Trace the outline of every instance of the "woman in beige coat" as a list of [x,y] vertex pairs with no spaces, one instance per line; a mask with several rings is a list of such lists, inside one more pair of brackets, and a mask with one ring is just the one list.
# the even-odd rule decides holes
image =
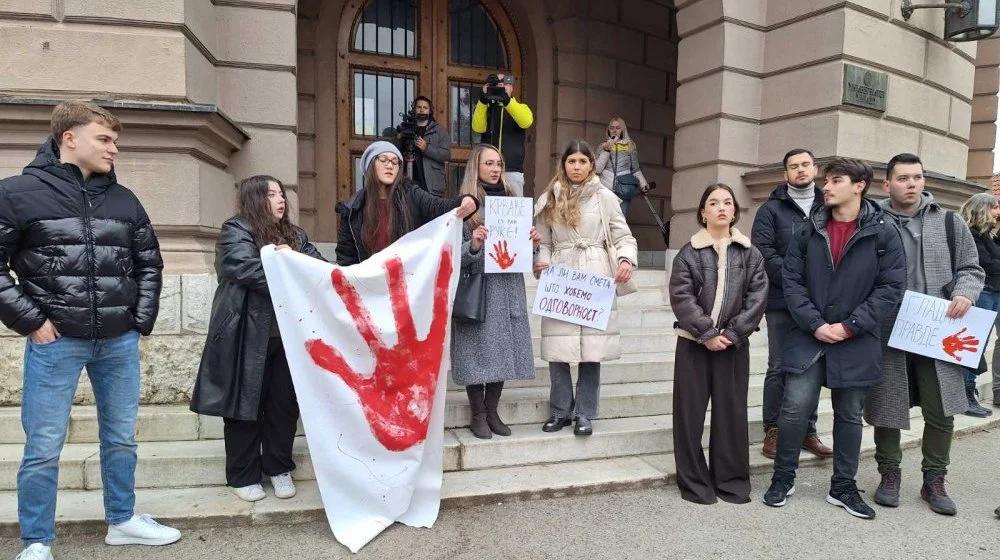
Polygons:
[[[619,284],[629,281],[637,263],[637,244],[628,227],[620,208],[618,198],[602,184],[595,174],[595,159],[591,147],[581,139],[570,142],[562,154],[556,175],[538,201],[535,208],[536,227],[541,239],[535,266],[536,275],[553,263],[611,277]],[[547,432],[559,431],[576,419],[575,435],[588,435],[592,433],[591,420],[598,415],[601,361],[619,359],[621,352],[617,314],[613,309],[606,330],[602,331],[548,318],[542,318],[541,358],[549,362],[551,382],[550,397],[551,416],[542,429]],[[569,363],[579,363],[578,383],[574,397]],[[618,263],[611,264],[606,242],[613,244],[618,254]],[[605,222],[610,235],[606,235]]]

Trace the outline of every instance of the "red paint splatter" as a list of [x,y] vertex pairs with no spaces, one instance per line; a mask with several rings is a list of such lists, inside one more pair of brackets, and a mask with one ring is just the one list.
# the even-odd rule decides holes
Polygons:
[[451,249],[448,245],[443,250],[434,288],[433,313],[430,328],[425,340],[418,340],[408,298],[402,262],[397,256],[385,262],[391,305],[398,337],[395,347],[387,347],[377,332],[369,312],[356,289],[349,282],[340,268],[330,274],[333,285],[374,357],[374,370],[370,376],[363,376],[351,368],[338,350],[318,339],[305,341],[306,350],[317,365],[342,379],[358,395],[365,416],[375,437],[389,451],[404,451],[425,440],[443,355],[448,317],[448,290],[453,270]]
[[979,339],[972,335],[961,337],[961,335],[966,332],[967,328],[963,328],[958,332],[947,337],[942,340],[942,346],[944,351],[958,361],[961,362],[962,358],[956,354],[960,352],[976,352],[980,343]]
[[502,240],[494,244],[494,253],[489,253],[489,255],[497,264],[501,270],[508,270],[514,263],[517,255],[516,253],[512,256],[509,254],[507,242],[506,240]]

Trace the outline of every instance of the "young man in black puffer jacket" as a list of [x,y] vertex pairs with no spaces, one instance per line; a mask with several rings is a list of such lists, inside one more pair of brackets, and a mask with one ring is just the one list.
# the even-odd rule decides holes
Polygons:
[[25,550],[19,558],[51,560],[59,457],[68,427],[72,402],[81,372],[86,367],[96,399],[101,443],[100,454],[106,520],[109,526],[105,542],[112,545],[134,544],[161,545],[178,541],[181,532],[155,523],[148,515],[134,515],[136,454],[135,427],[139,401],[139,336],[150,334],[157,316],[163,263],[149,218],[136,196],[117,182],[113,166],[121,123],[109,112],[90,103],[74,101],[58,104],[52,114],[52,133],[22,175],[0,181],[0,321],[27,338],[24,361],[22,411],[26,440],[17,483],[19,524]]

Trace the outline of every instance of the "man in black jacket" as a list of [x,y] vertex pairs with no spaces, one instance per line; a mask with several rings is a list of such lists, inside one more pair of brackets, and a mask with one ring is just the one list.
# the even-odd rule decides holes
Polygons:
[[[765,376],[763,398],[763,425],[765,436],[761,453],[771,459],[775,458],[779,417],[784,389],[784,374],[781,368],[782,346],[785,332],[796,327],[787,309],[781,284],[781,270],[789,242],[796,227],[804,225],[813,211],[823,205],[823,193],[815,184],[816,171],[813,155],[808,149],[796,148],[788,152],[783,159],[785,183],[778,185],[757,212],[752,229],[752,242],[764,256],[769,285],[766,319],[768,330],[768,368]],[[820,457],[832,457],[832,449],[823,444],[817,434],[816,424],[817,416],[815,409],[810,417],[803,448]]]
[[833,475],[827,501],[860,518],[871,519],[876,513],[861,497],[855,483],[863,428],[862,411],[867,392],[882,379],[880,322],[899,303],[906,285],[906,259],[899,233],[880,207],[863,197],[873,179],[873,169],[861,160],[838,158],[827,164],[823,192],[825,208],[815,210],[807,224],[795,231],[782,269],[782,284],[789,311],[798,328],[788,330],[781,366],[787,374],[779,426],[774,475],[762,501],[771,507],[781,507],[795,490],[794,479],[802,443],[806,435],[809,415],[816,409],[822,386],[830,387],[834,412],[834,442]]
[[116,181],[113,166],[121,124],[113,114],[90,103],[72,101],[59,104],[52,113],[52,133],[22,175],[0,181],[0,319],[6,326],[27,337],[23,373],[22,418],[26,441],[17,480],[19,523],[25,558],[51,560],[59,457],[67,431],[73,397],[82,370],[86,367],[96,399],[101,443],[100,454],[106,520],[109,526],[105,542],[112,545],[136,544],[157,545],[173,543],[181,537],[178,530],[160,525],[146,515],[134,515],[136,452],[135,427],[139,397],[139,336],[151,333],[158,311],[162,265],[158,244],[148,216],[135,195]]

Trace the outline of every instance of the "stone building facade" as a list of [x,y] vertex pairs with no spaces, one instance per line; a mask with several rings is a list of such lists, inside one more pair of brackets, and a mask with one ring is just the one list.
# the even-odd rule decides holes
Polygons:
[[[528,192],[537,194],[548,183],[560,147],[572,137],[600,143],[609,118],[622,115],[638,143],[643,172],[659,186],[650,196],[658,214],[671,220],[670,247],[680,247],[694,229],[693,213],[703,186],[719,180],[731,184],[750,213],[780,178],[780,157],[791,146],[809,146],[819,158],[840,155],[882,162],[898,151],[913,151],[924,157],[936,194],[953,205],[990,182],[1000,80],[1000,38],[966,44],[944,42],[941,11],[924,10],[904,22],[896,0],[277,0],[1,0],[0,5],[0,177],[18,173],[45,136],[52,104],[63,98],[95,99],[116,111],[125,125],[117,173],[143,200],[155,224],[167,262],[163,309],[154,336],[144,341],[144,402],[184,401],[206,331],[213,281],[214,239],[222,222],[234,211],[234,183],[245,176],[267,172],[287,184],[292,213],[318,243],[336,242],[336,205],[355,189],[354,157],[413,96],[424,93],[435,101],[435,117],[451,130],[455,143],[451,173],[458,174],[472,139],[467,120],[471,94],[488,73],[514,72],[518,97],[534,108],[535,124],[528,136]],[[849,66],[874,71],[887,79],[884,111],[844,104],[844,76]],[[629,218],[644,250],[642,266],[663,266],[666,246],[645,204],[633,203]],[[0,338],[0,402],[18,402],[21,341],[9,334]]]

